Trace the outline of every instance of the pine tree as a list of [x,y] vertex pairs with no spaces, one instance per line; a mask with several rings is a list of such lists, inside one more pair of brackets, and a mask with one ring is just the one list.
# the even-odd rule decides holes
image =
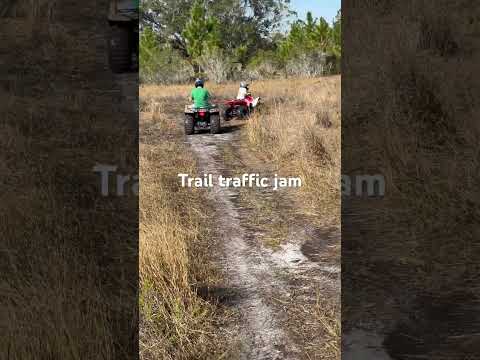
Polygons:
[[201,1],[197,0],[191,9],[190,18],[182,34],[186,41],[187,45],[187,49],[190,59],[193,64],[198,66],[198,61],[204,53],[211,51],[219,47],[220,43],[220,38],[218,30],[218,22],[212,17],[207,17],[205,9]]
[[331,50],[334,55],[338,58],[342,57],[341,56],[341,10],[339,10],[335,19],[333,23],[333,27],[331,32],[332,42],[332,46]]

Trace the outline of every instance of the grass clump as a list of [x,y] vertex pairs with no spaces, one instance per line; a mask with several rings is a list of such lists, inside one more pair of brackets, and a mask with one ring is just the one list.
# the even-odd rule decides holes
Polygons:
[[197,295],[196,288],[215,283],[217,275],[213,267],[209,265],[207,258],[213,244],[209,244],[210,236],[206,223],[208,216],[204,195],[199,190],[182,188],[177,176],[178,173],[196,173],[196,165],[190,153],[180,141],[179,130],[164,114],[158,111],[158,99],[152,98],[151,103],[144,106],[153,112],[142,113],[140,126],[141,132],[140,157],[140,295],[140,351],[142,359],[184,359],[215,358],[222,347],[218,345],[217,307],[215,303],[206,301]]

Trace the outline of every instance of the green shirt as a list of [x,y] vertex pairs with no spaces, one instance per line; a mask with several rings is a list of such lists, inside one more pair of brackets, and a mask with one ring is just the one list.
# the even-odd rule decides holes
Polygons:
[[209,108],[209,101],[210,96],[209,91],[201,87],[196,87],[198,88],[193,89],[191,93],[191,96],[194,102],[194,107],[197,108]]

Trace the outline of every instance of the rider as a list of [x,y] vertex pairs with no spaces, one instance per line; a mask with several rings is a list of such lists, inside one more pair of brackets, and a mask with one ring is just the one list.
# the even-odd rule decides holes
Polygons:
[[198,109],[199,108],[210,108],[211,106],[209,102],[209,100],[211,97],[210,93],[204,87],[204,81],[201,79],[197,78],[195,81],[195,87],[191,92],[191,98],[194,102],[193,107]]
[[251,95],[249,91],[249,85],[246,81],[242,81],[239,88],[237,96],[238,101],[239,100],[245,100],[247,103],[251,108],[255,108],[259,100],[259,98],[253,98],[249,97],[247,100],[247,96]]
[[249,93],[249,88],[248,90],[249,85],[247,82],[243,81],[242,81],[239,88],[237,98],[239,100],[244,100],[248,93]]

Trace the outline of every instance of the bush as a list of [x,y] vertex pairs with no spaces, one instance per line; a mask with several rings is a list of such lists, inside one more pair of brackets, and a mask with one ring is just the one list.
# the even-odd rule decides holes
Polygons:
[[285,68],[286,74],[291,76],[308,77],[314,77],[331,74],[336,72],[336,68],[335,57],[329,55],[321,52],[308,53],[303,53],[287,61]]
[[265,79],[272,78],[278,76],[281,72],[281,67],[278,58],[277,54],[273,51],[264,51],[260,50],[252,59],[247,66],[247,70],[248,78],[255,79]]
[[231,61],[224,53],[221,49],[215,48],[205,52],[199,59],[198,62],[201,67],[208,78],[216,83],[220,83],[226,81],[230,76],[232,69]]
[[231,44],[223,42],[218,23],[212,16],[206,14],[201,3],[197,2],[191,13],[191,17],[177,43],[171,39],[161,39],[161,35],[150,27],[142,29],[140,40],[140,82],[145,83],[183,83],[195,77],[205,77],[216,83],[246,78],[254,80],[284,77],[314,77],[339,73],[341,54],[341,16],[340,11],[331,26],[324,18],[314,19],[310,12],[305,21],[299,20],[294,23],[286,35],[278,33],[263,42],[258,41],[252,46],[244,44],[232,49]]
[[141,83],[175,83],[188,81],[193,75],[193,71],[192,66],[173,49],[167,45],[160,46],[153,30],[146,28],[142,32],[140,39],[140,73],[139,75]]
[[160,83],[164,84],[173,83],[180,83],[188,81],[193,75],[193,70],[191,65],[177,54],[174,50],[167,47],[150,52],[147,57],[145,53],[145,48],[140,54],[140,83]]

